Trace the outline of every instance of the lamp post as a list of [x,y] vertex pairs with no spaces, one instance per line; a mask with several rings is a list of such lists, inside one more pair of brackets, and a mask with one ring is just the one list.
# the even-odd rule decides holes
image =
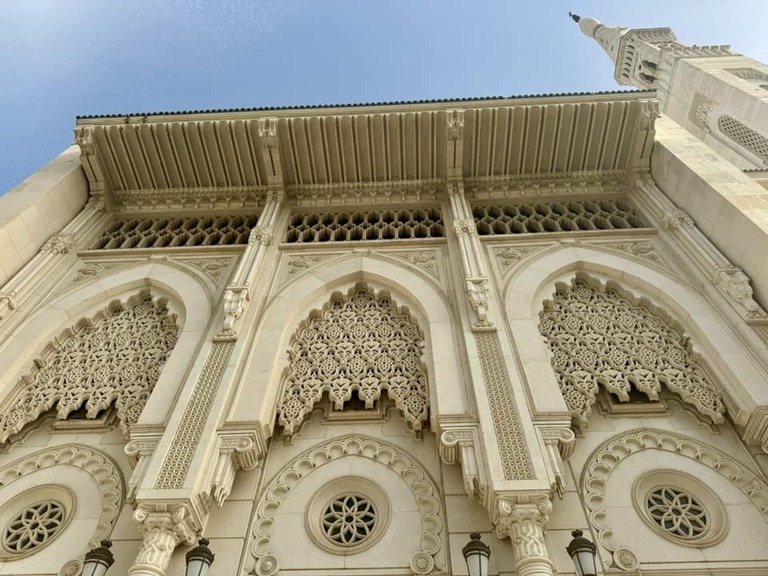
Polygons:
[[463,547],[462,552],[468,568],[469,576],[488,576],[488,566],[491,550],[481,539],[480,533],[470,533],[470,541]]
[[597,576],[596,545],[591,541],[583,537],[583,532],[580,530],[575,530],[571,532],[573,538],[566,549],[574,564],[576,569],[577,576]]
[[114,562],[114,557],[112,553],[109,549],[112,545],[111,540],[102,540],[100,546],[91,550],[85,554],[81,576],[104,576],[109,568]]
[[209,540],[205,538],[200,538],[198,545],[186,554],[186,576],[206,576],[209,568],[213,562],[215,556],[208,546]]

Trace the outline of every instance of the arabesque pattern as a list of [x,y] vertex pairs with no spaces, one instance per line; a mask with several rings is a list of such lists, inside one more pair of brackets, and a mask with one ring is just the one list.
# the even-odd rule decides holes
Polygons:
[[5,441],[43,413],[56,407],[58,419],[66,419],[69,414],[84,406],[87,418],[92,419],[114,404],[124,432],[137,421],[158,378],[162,367],[176,342],[178,329],[174,315],[169,314],[164,299],[153,300],[149,291],[143,291],[123,304],[116,300],[92,319],[84,319],[62,333],[48,345],[29,373],[20,379],[15,388],[0,406],[0,443]]
[[292,434],[322,396],[323,392],[327,392],[336,409],[341,410],[355,391],[369,410],[380,397],[382,390],[386,390],[406,419],[415,430],[420,430],[427,417],[429,406],[426,375],[421,359],[423,340],[418,328],[407,312],[399,310],[389,297],[379,293],[378,297],[364,287],[356,286],[346,297],[336,293],[320,312],[314,311],[294,336],[289,353],[290,365],[282,399],[279,408],[279,420],[287,434]]
[[570,286],[558,285],[554,298],[546,303],[541,315],[540,331],[546,338],[553,355],[552,362],[566,403],[574,415],[585,424],[600,385],[626,403],[632,388],[642,392],[652,400],[657,400],[663,384],[715,422],[722,422],[725,408],[719,391],[687,349],[686,340],[662,315],[622,295],[615,288],[599,289],[578,276]]

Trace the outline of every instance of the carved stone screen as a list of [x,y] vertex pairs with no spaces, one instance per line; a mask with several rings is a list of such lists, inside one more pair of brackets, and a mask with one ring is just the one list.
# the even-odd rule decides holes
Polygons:
[[158,378],[162,367],[175,344],[178,331],[174,316],[169,314],[163,299],[153,300],[149,292],[145,291],[124,303],[114,302],[92,319],[84,319],[57,336],[46,348],[30,372],[19,381],[14,390],[0,405],[0,442],[6,441],[11,434],[18,432],[44,412],[56,407],[58,419],[66,419],[69,414],[84,406],[87,418],[92,419],[114,404],[124,430],[137,421]]
[[539,329],[546,339],[553,355],[552,362],[566,403],[575,417],[585,424],[600,385],[626,403],[633,389],[642,392],[651,400],[657,400],[663,384],[714,421],[722,422],[725,409],[720,393],[687,349],[685,339],[661,314],[632,300],[613,288],[602,289],[578,277],[570,286],[558,284],[554,298],[546,302],[540,317]]
[[290,366],[278,412],[280,422],[287,434],[292,434],[326,391],[336,410],[342,410],[355,391],[368,409],[372,408],[385,389],[414,430],[420,430],[428,414],[428,402],[427,379],[421,359],[423,339],[418,328],[407,312],[401,310],[384,294],[376,296],[365,287],[357,286],[346,296],[336,293],[321,311],[314,311],[293,338],[289,352]]

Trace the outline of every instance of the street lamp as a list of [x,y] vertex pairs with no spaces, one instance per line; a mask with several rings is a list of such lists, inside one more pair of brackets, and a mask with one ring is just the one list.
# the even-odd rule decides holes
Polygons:
[[85,554],[81,576],[104,576],[109,568],[114,562],[114,557],[112,553],[109,549],[112,545],[111,540],[102,540],[100,546],[91,550]]
[[480,534],[475,532],[470,534],[470,541],[463,547],[462,552],[468,568],[469,576],[488,576],[488,564],[491,551],[489,547],[481,540]]
[[189,551],[186,555],[186,576],[205,576],[210,566],[213,562],[215,556],[208,546],[209,540],[205,538],[200,538],[198,546]]
[[573,539],[566,548],[575,566],[576,570],[577,576],[597,576],[596,545],[588,539],[583,537],[583,532],[577,529],[571,532]]

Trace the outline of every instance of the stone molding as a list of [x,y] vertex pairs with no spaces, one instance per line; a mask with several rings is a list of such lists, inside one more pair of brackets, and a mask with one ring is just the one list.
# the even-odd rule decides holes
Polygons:
[[346,206],[391,205],[411,204],[419,202],[434,205],[438,200],[443,181],[437,180],[414,180],[398,182],[394,181],[382,182],[297,185],[287,187],[287,198],[293,204],[299,207],[322,206]]
[[[247,553],[243,574],[257,574],[261,576],[270,576],[278,571],[278,560],[275,556],[272,541],[274,522],[281,505],[294,485],[323,465],[343,457],[354,456],[368,459],[386,466],[399,475],[413,491],[421,513],[422,533],[419,552],[430,556],[438,570],[444,569],[444,535],[441,503],[438,490],[427,473],[414,458],[395,446],[361,435],[350,435],[337,438],[305,451],[277,473],[271,482],[265,486],[255,512],[247,544]],[[420,555],[414,561],[420,570],[429,563]]]
[[157,213],[161,212],[192,211],[199,210],[208,213],[214,212],[218,213],[235,210],[257,210],[263,207],[267,191],[267,187],[228,187],[224,186],[213,188],[177,188],[116,191],[110,195],[113,202],[113,211],[119,213],[150,212]]
[[598,545],[612,554],[614,564],[618,569],[627,570],[625,562],[617,562],[617,556],[624,549],[620,543],[614,542],[611,526],[606,522],[605,495],[606,486],[613,469],[629,456],[647,450],[658,450],[672,453],[699,463],[716,472],[735,485],[753,504],[768,523],[768,485],[750,470],[717,448],[681,434],[655,429],[645,428],[627,431],[604,442],[595,450],[584,466],[581,479],[581,488],[589,522],[595,535]]
[[118,466],[109,456],[95,449],[77,444],[70,444],[41,450],[16,460],[0,469],[0,486],[7,486],[25,476],[57,466],[71,466],[81,469],[91,475],[98,486],[101,494],[101,511],[94,533],[89,535],[89,539],[82,552],[97,546],[100,541],[110,536],[122,508],[124,491],[124,485],[122,475]]
[[562,174],[551,174],[480,177],[464,178],[464,185],[468,199],[475,200],[515,199],[550,198],[566,199],[573,198],[614,196],[626,191],[626,171],[571,172]]
[[497,441],[505,480],[521,480],[533,478],[533,466],[515,400],[512,385],[497,332],[474,332],[483,379],[485,383],[494,431]]

